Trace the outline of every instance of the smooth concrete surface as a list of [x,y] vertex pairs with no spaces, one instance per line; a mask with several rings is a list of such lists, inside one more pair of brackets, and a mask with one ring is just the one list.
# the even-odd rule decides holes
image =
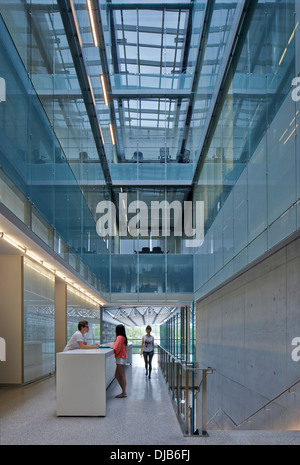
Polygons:
[[[202,366],[209,366],[217,370],[208,379],[208,418],[213,418],[208,427],[214,429],[293,430],[300,429],[299,411],[300,407],[300,361],[292,360],[292,340],[300,336],[300,239],[297,239],[208,297],[196,303],[197,359]],[[250,422],[244,421],[255,413]],[[293,386],[292,392],[287,391]]]
[[162,375],[156,364],[157,356],[155,354],[151,381],[145,376],[143,362],[139,355],[133,355],[133,365],[126,368],[128,398],[119,399],[114,397],[121,391],[115,379],[107,391],[107,412],[106,417],[56,417],[55,376],[25,387],[0,388],[0,445],[148,445],[171,445],[175,446],[190,445],[300,445],[300,431],[209,431],[209,437],[205,438],[197,437],[184,437],[180,428],[170,400],[169,393]]

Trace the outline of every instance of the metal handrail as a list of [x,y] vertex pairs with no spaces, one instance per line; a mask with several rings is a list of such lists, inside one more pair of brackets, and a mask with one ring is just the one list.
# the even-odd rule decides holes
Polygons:
[[[192,435],[208,436],[207,429],[207,410],[206,406],[207,402],[207,375],[212,373],[216,370],[210,367],[205,368],[197,367],[190,366],[185,362],[159,345],[158,348],[165,352],[166,355],[168,355],[170,362],[179,364],[186,373],[186,381],[185,385],[186,393],[186,403],[188,399],[189,385],[188,372],[202,372],[202,381],[199,386],[197,392],[200,392],[200,386],[202,383],[202,426],[200,434],[198,428]],[[188,427],[188,414],[189,410],[186,404],[185,413],[185,435],[188,435],[189,428]],[[179,415],[179,398],[177,401],[178,413]],[[172,398],[174,401],[174,393],[172,390]],[[172,381],[172,387],[174,384],[172,379]],[[177,391],[177,397],[178,395],[178,389]],[[174,371],[171,372],[174,373]]]
[[212,416],[208,422],[209,424],[213,419],[219,412],[223,412],[226,417],[229,418],[232,423],[238,428],[244,424],[251,421],[252,418],[262,411],[267,409],[267,407],[268,407],[280,398],[285,395],[298,385],[300,384],[300,380],[299,380],[280,394],[278,395],[262,407],[248,417],[240,423],[238,424],[221,408]]

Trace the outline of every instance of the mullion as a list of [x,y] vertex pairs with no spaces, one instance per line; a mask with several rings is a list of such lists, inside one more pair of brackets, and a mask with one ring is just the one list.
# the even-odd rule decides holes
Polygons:
[[174,89],[174,77],[176,66],[176,61],[178,48],[178,44],[179,30],[180,22],[181,10],[179,10],[178,14],[177,29],[176,38],[175,43],[176,43],[174,55],[174,62],[173,71],[174,71],[172,79],[172,84],[171,88]]
[[[162,14],[161,36],[161,48],[160,67],[160,72],[159,85],[159,89],[161,88],[162,72],[162,65],[163,53],[164,35],[164,27],[165,13],[165,9],[163,9]],[[158,106],[158,114],[157,127],[159,127],[160,113],[160,100],[162,99],[159,99]]]

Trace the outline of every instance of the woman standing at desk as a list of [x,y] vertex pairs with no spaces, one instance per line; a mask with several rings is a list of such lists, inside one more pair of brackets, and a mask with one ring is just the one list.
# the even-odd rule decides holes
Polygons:
[[125,367],[127,359],[127,338],[124,326],[120,324],[116,326],[115,330],[116,334],[116,339],[114,343],[110,344],[105,344],[114,349],[116,364],[115,378],[116,378],[122,390],[121,394],[115,396],[118,398],[122,398],[127,397],[126,388],[126,384]]

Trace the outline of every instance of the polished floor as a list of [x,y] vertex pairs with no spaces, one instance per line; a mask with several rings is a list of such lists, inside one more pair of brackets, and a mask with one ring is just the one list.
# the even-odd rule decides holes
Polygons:
[[145,377],[142,359],[137,354],[133,359],[133,365],[126,368],[128,398],[119,399],[114,397],[121,391],[115,380],[107,391],[107,417],[56,417],[55,377],[50,378],[24,387],[12,388],[0,387],[0,445],[85,445],[225,445],[284,444],[289,445],[300,444],[300,432],[260,431],[247,432],[243,431],[215,431],[209,432],[209,438],[193,437],[184,437],[178,423],[165,382],[155,361],[151,381]]

